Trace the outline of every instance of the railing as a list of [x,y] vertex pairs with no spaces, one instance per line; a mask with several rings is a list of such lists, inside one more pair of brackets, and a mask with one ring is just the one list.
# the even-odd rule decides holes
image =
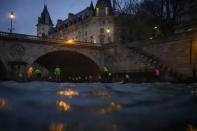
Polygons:
[[56,44],[61,45],[73,46],[90,47],[94,47],[101,48],[105,47],[104,48],[112,46],[113,44],[110,43],[108,44],[93,43],[89,42],[78,41],[74,41],[71,43],[67,42],[67,40],[63,39],[59,39],[44,37],[40,37],[32,35],[20,34],[12,33],[4,32],[0,32],[0,38],[14,39],[19,40],[27,40],[36,42],[40,42],[44,44],[46,43],[50,43],[52,45],[58,45]]

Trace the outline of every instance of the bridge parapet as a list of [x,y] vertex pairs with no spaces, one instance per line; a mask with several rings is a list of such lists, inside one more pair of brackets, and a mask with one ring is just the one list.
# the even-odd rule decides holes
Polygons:
[[15,40],[27,42],[39,43],[43,44],[52,45],[71,46],[89,47],[98,48],[107,48],[111,47],[112,43],[106,44],[104,45],[100,43],[96,43],[80,41],[69,41],[65,39],[58,39],[46,37],[40,37],[32,35],[21,34],[13,33],[4,32],[0,32],[0,39],[5,40]]

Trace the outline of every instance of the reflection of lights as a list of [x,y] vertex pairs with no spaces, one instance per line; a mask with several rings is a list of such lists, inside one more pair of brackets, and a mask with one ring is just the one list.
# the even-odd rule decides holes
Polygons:
[[122,106],[120,104],[113,102],[112,102],[109,104],[110,105],[106,107],[101,109],[100,112],[101,113],[105,114],[103,113],[109,113],[113,111],[120,110],[122,109]]
[[66,96],[70,98],[72,98],[74,96],[79,95],[79,92],[77,90],[67,89],[69,90],[64,90],[58,91],[58,93],[57,94],[61,96]]
[[188,131],[197,131],[197,128],[196,128],[189,124],[187,128]]
[[109,99],[111,96],[105,91],[94,91],[93,94],[94,95],[99,97],[103,99]]
[[51,125],[50,123],[49,130],[50,131],[64,131],[64,124],[62,123],[52,123]]
[[8,100],[1,98],[0,99],[0,109],[3,109],[7,107],[8,105]]
[[71,110],[71,105],[70,104],[63,101],[58,101],[57,103],[58,109],[60,109],[62,111],[66,111],[66,112]]

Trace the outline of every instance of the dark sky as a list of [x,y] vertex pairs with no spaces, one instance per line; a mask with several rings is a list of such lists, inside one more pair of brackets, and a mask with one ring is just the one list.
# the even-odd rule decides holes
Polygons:
[[[0,0],[0,31],[7,32],[8,32],[8,28],[10,27],[10,21],[8,15],[10,11],[14,11],[16,14],[16,18],[14,21],[14,26],[15,30],[14,32],[18,33],[36,35],[36,26],[38,17],[40,16],[44,6],[44,0]],[[76,13],[86,8],[90,4],[91,0],[46,0],[45,4],[46,3],[48,7],[48,9],[54,24],[56,24],[58,18],[59,19],[63,19],[67,18],[69,12]],[[92,0],[95,6],[97,0]]]

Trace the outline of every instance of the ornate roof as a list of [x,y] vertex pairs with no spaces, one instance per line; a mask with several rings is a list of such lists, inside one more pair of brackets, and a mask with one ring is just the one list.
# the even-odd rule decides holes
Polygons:
[[108,7],[112,9],[112,5],[110,0],[98,0],[96,6],[96,8],[103,7]]
[[38,18],[38,24],[43,24],[53,26],[53,24],[49,13],[46,5],[45,5],[43,10],[41,14],[41,17]]

